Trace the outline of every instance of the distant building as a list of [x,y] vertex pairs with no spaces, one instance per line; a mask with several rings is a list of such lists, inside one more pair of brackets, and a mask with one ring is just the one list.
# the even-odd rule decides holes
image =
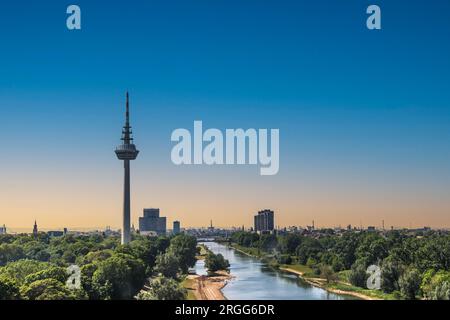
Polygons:
[[179,234],[181,230],[180,227],[180,222],[178,221],[174,221],[173,224],[173,234]]
[[254,230],[257,232],[262,232],[273,231],[274,229],[274,213],[272,210],[264,209],[266,210],[259,211],[257,215],[254,216]]
[[65,235],[64,231],[48,231],[47,234],[50,237],[61,237]]
[[116,230],[112,230],[110,226],[106,226],[105,230],[100,233],[104,236],[110,237],[108,236],[116,236],[121,234],[121,230],[117,231]]
[[157,237],[159,234],[154,231],[139,231],[139,235],[140,234],[144,236],[155,237]]
[[155,232],[158,235],[166,235],[166,217],[160,217],[160,209],[150,208],[152,209],[143,209],[143,217],[139,217],[139,230],[141,234],[151,231]]
[[316,221],[312,220],[312,225],[310,226],[306,226],[308,231],[312,231],[311,232],[315,230],[315,222]]
[[0,226],[0,235],[6,234],[7,232],[6,226],[4,224],[1,228]]
[[38,236],[38,228],[36,220],[35,221],[33,228],[33,236],[36,237]]
[[376,230],[375,226],[368,226],[367,229],[367,231],[373,231],[371,232],[375,231],[376,231]]

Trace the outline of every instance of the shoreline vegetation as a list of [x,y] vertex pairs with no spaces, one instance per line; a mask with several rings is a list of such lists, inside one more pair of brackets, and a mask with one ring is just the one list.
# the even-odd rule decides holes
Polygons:
[[[327,284],[325,279],[305,277],[303,272],[287,267],[279,267],[279,270],[295,274],[304,281],[312,286],[320,288],[334,294],[343,295],[347,295],[355,297],[360,299],[367,300],[382,300],[382,299],[374,297],[361,293],[354,291],[350,291],[334,288],[333,285]],[[350,284],[344,283],[339,283],[344,286],[351,286]]]
[[[183,283],[183,285],[188,291],[188,300],[227,300],[222,290],[233,277],[231,274],[224,270],[222,270],[210,275],[189,275]],[[341,281],[327,284],[325,279],[314,277],[310,277],[305,274],[313,272],[309,267],[301,265],[282,265],[277,267],[271,266],[276,269],[294,274],[310,285],[320,288],[334,294],[351,296],[365,300],[383,300],[380,296],[375,293],[359,292],[362,291],[374,291],[354,287],[347,283]],[[228,244],[229,247],[245,255],[259,259],[265,258],[257,249],[251,248],[244,248],[236,244]],[[200,253],[197,257],[198,260],[203,260],[209,250],[205,245],[200,245]]]
[[281,267],[293,269],[305,273],[301,276],[330,291],[371,299],[396,300],[450,300],[450,232],[443,230],[433,230],[429,228],[394,230],[377,230],[373,227],[366,230],[358,230],[348,225],[347,229],[316,229],[312,227],[299,232],[283,230],[276,232],[264,232],[260,233],[242,230],[232,233],[227,243],[234,248],[259,258],[270,267],[277,269]]
[[[218,270],[207,275],[189,274],[183,282],[183,286],[188,292],[187,300],[227,300],[222,290],[233,277],[227,270]],[[199,254],[196,256],[197,260],[204,260],[209,253],[213,253],[203,244],[198,245],[199,250]]]
[[[170,236],[148,237],[133,233],[131,242],[123,246],[120,242],[120,237],[101,234],[77,235],[70,234],[55,236],[42,232],[35,232],[34,234],[0,235],[0,300],[165,300],[182,300],[186,298],[187,292],[180,284],[186,277],[190,268],[195,265],[197,252],[197,239],[193,236],[185,234]],[[79,287],[68,287],[77,277],[76,273],[69,274],[75,264],[79,269]]]
[[[132,234],[132,241],[126,245],[120,245],[120,237],[101,234],[52,236],[47,233],[39,232],[34,234],[0,235],[0,288],[0,300],[170,300],[197,299],[226,299],[221,291],[233,276],[229,272],[229,263],[220,253],[214,254],[204,245],[198,243],[196,237],[186,234],[171,236],[148,237],[137,234]],[[242,231],[234,232],[227,241],[218,241],[241,253],[256,257],[274,269],[294,273],[310,284],[341,295],[351,295],[360,299],[417,300],[450,300],[450,233],[446,231],[422,230],[417,231],[399,230],[378,232],[372,231],[344,231],[338,234],[330,229],[314,231],[304,235],[292,233],[280,234],[260,234]],[[66,286],[69,275],[66,270],[75,263],[81,270],[81,287],[73,290]],[[380,266],[380,290],[366,289],[367,280],[371,278],[366,268],[372,265]],[[199,259],[205,259],[205,267],[209,272],[208,276],[192,275],[190,270]]]
[[[285,264],[281,265],[272,264],[269,260],[268,265],[276,269],[294,274],[310,285],[314,286],[335,294],[352,296],[364,300],[385,300],[394,299],[390,295],[374,290],[372,290],[355,287],[348,283],[343,281],[338,281],[331,283],[327,283],[325,279],[312,275],[312,269],[305,265],[289,265]],[[255,248],[247,248],[234,243],[232,244],[228,244],[229,247],[241,253],[258,259],[265,260],[267,257],[259,250]]]

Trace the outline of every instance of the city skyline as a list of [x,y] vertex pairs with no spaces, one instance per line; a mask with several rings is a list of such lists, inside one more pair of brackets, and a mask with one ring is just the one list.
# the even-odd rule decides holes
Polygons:
[[[352,229],[365,230],[370,227],[379,230],[390,230],[392,227],[394,230],[411,229],[416,229],[429,228],[437,230],[449,230],[450,228],[446,227],[430,227],[430,225],[414,225],[410,223],[402,225],[394,225],[388,224],[383,220],[373,224],[364,224],[361,220],[359,224],[343,223],[333,225],[318,225],[315,220],[313,220],[302,224],[286,225],[274,224],[274,230],[280,230],[292,227],[297,227],[307,229],[311,227],[315,229],[339,228],[344,230],[351,226]],[[121,231],[120,226],[103,225],[105,226],[97,226],[79,227],[73,226],[69,228],[65,226],[45,227],[39,227],[39,230],[45,231],[60,230],[66,229],[72,231],[86,232],[91,231],[100,231],[109,229]],[[249,230],[254,229],[255,222],[239,225],[214,225],[212,219],[203,225],[183,225],[182,229],[210,229],[212,225],[216,229],[240,229]],[[33,226],[29,227],[20,227],[14,226],[10,227],[3,224],[3,227],[13,233],[20,233],[22,232],[29,233],[33,231]],[[174,223],[180,223],[181,221],[175,217],[166,220],[166,225],[171,225]],[[134,228],[135,224],[134,221],[131,221],[132,229],[140,229],[138,228]],[[138,217],[135,225],[139,226],[139,220],[143,217]],[[142,210],[152,210],[152,209],[145,208]],[[168,231],[173,229],[167,228]]]
[[[277,225],[309,225],[313,219],[319,226],[380,225],[383,219],[387,226],[450,228],[450,60],[450,22],[446,15],[450,10],[450,3],[444,1],[428,6],[425,1],[383,1],[383,30],[370,32],[365,25],[367,5],[356,0],[345,1],[288,2],[281,6],[273,0],[263,3],[213,2],[201,1],[187,4],[178,0],[170,5],[162,1],[135,3],[108,3],[107,24],[103,4],[82,0],[83,28],[78,32],[68,31],[64,23],[65,7],[47,3],[30,3],[25,13],[21,2],[7,3],[0,13],[0,33],[5,49],[0,60],[0,116],[5,137],[0,165],[0,224],[13,228],[28,228],[35,219],[44,228],[85,228],[109,226],[121,228],[123,208],[122,166],[110,151],[117,143],[119,126],[123,125],[123,92],[129,89],[133,99],[133,124],[140,150],[139,159],[133,163],[131,221],[136,225],[143,208],[159,207],[169,221],[180,220],[183,227],[208,225],[211,218],[217,226],[251,226],[254,214],[263,208],[270,208],[277,213]],[[195,120],[201,120],[207,128],[280,128],[280,169],[277,175],[262,178],[255,166],[175,166],[170,159],[170,134],[174,129],[190,127]]]

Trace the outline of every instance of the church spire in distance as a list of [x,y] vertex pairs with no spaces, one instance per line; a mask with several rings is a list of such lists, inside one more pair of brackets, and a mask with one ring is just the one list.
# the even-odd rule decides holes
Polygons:
[[38,236],[38,230],[37,221],[35,220],[33,228],[33,236],[36,237]]

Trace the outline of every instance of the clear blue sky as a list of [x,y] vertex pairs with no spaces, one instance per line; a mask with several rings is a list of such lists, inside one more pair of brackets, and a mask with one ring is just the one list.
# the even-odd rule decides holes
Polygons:
[[[124,91],[131,90],[132,122],[138,146],[142,152],[133,169],[150,176],[158,168],[158,179],[189,179],[191,171],[174,167],[170,161],[170,132],[179,127],[191,128],[194,120],[203,120],[205,127],[230,128],[280,128],[281,159],[279,176],[263,180],[253,168],[228,170],[226,175],[237,177],[246,169],[254,187],[268,181],[278,188],[315,187],[318,193],[339,194],[341,188],[349,190],[344,199],[350,199],[353,190],[367,194],[383,191],[407,195],[406,199],[422,195],[425,202],[441,209],[436,223],[450,225],[450,221],[441,213],[449,209],[450,173],[450,2],[446,0],[394,1],[332,0],[300,1],[213,0],[141,1],[19,1],[2,2],[0,9],[0,114],[2,121],[2,152],[0,173],[5,179],[2,187],[18,194],[24,191],[15,184],[18,175],[33,176],[35,171],[47,172],[74,172],[107,170],[121,179],[120,164],[114,159],[113,148],[119,141],[123,115]],[[82,31],[70,31],[65,28],[66,9],[69,4],[78,4],[82,11]],[[382,8],[382,31],[369,31],[366,27],[366,7],[376,3]],[[207,177],[217,171],[200,168],[194,172]],[[223,171],[218,169],[218,184]],[[399,196],[395,203],[406,200]]]

